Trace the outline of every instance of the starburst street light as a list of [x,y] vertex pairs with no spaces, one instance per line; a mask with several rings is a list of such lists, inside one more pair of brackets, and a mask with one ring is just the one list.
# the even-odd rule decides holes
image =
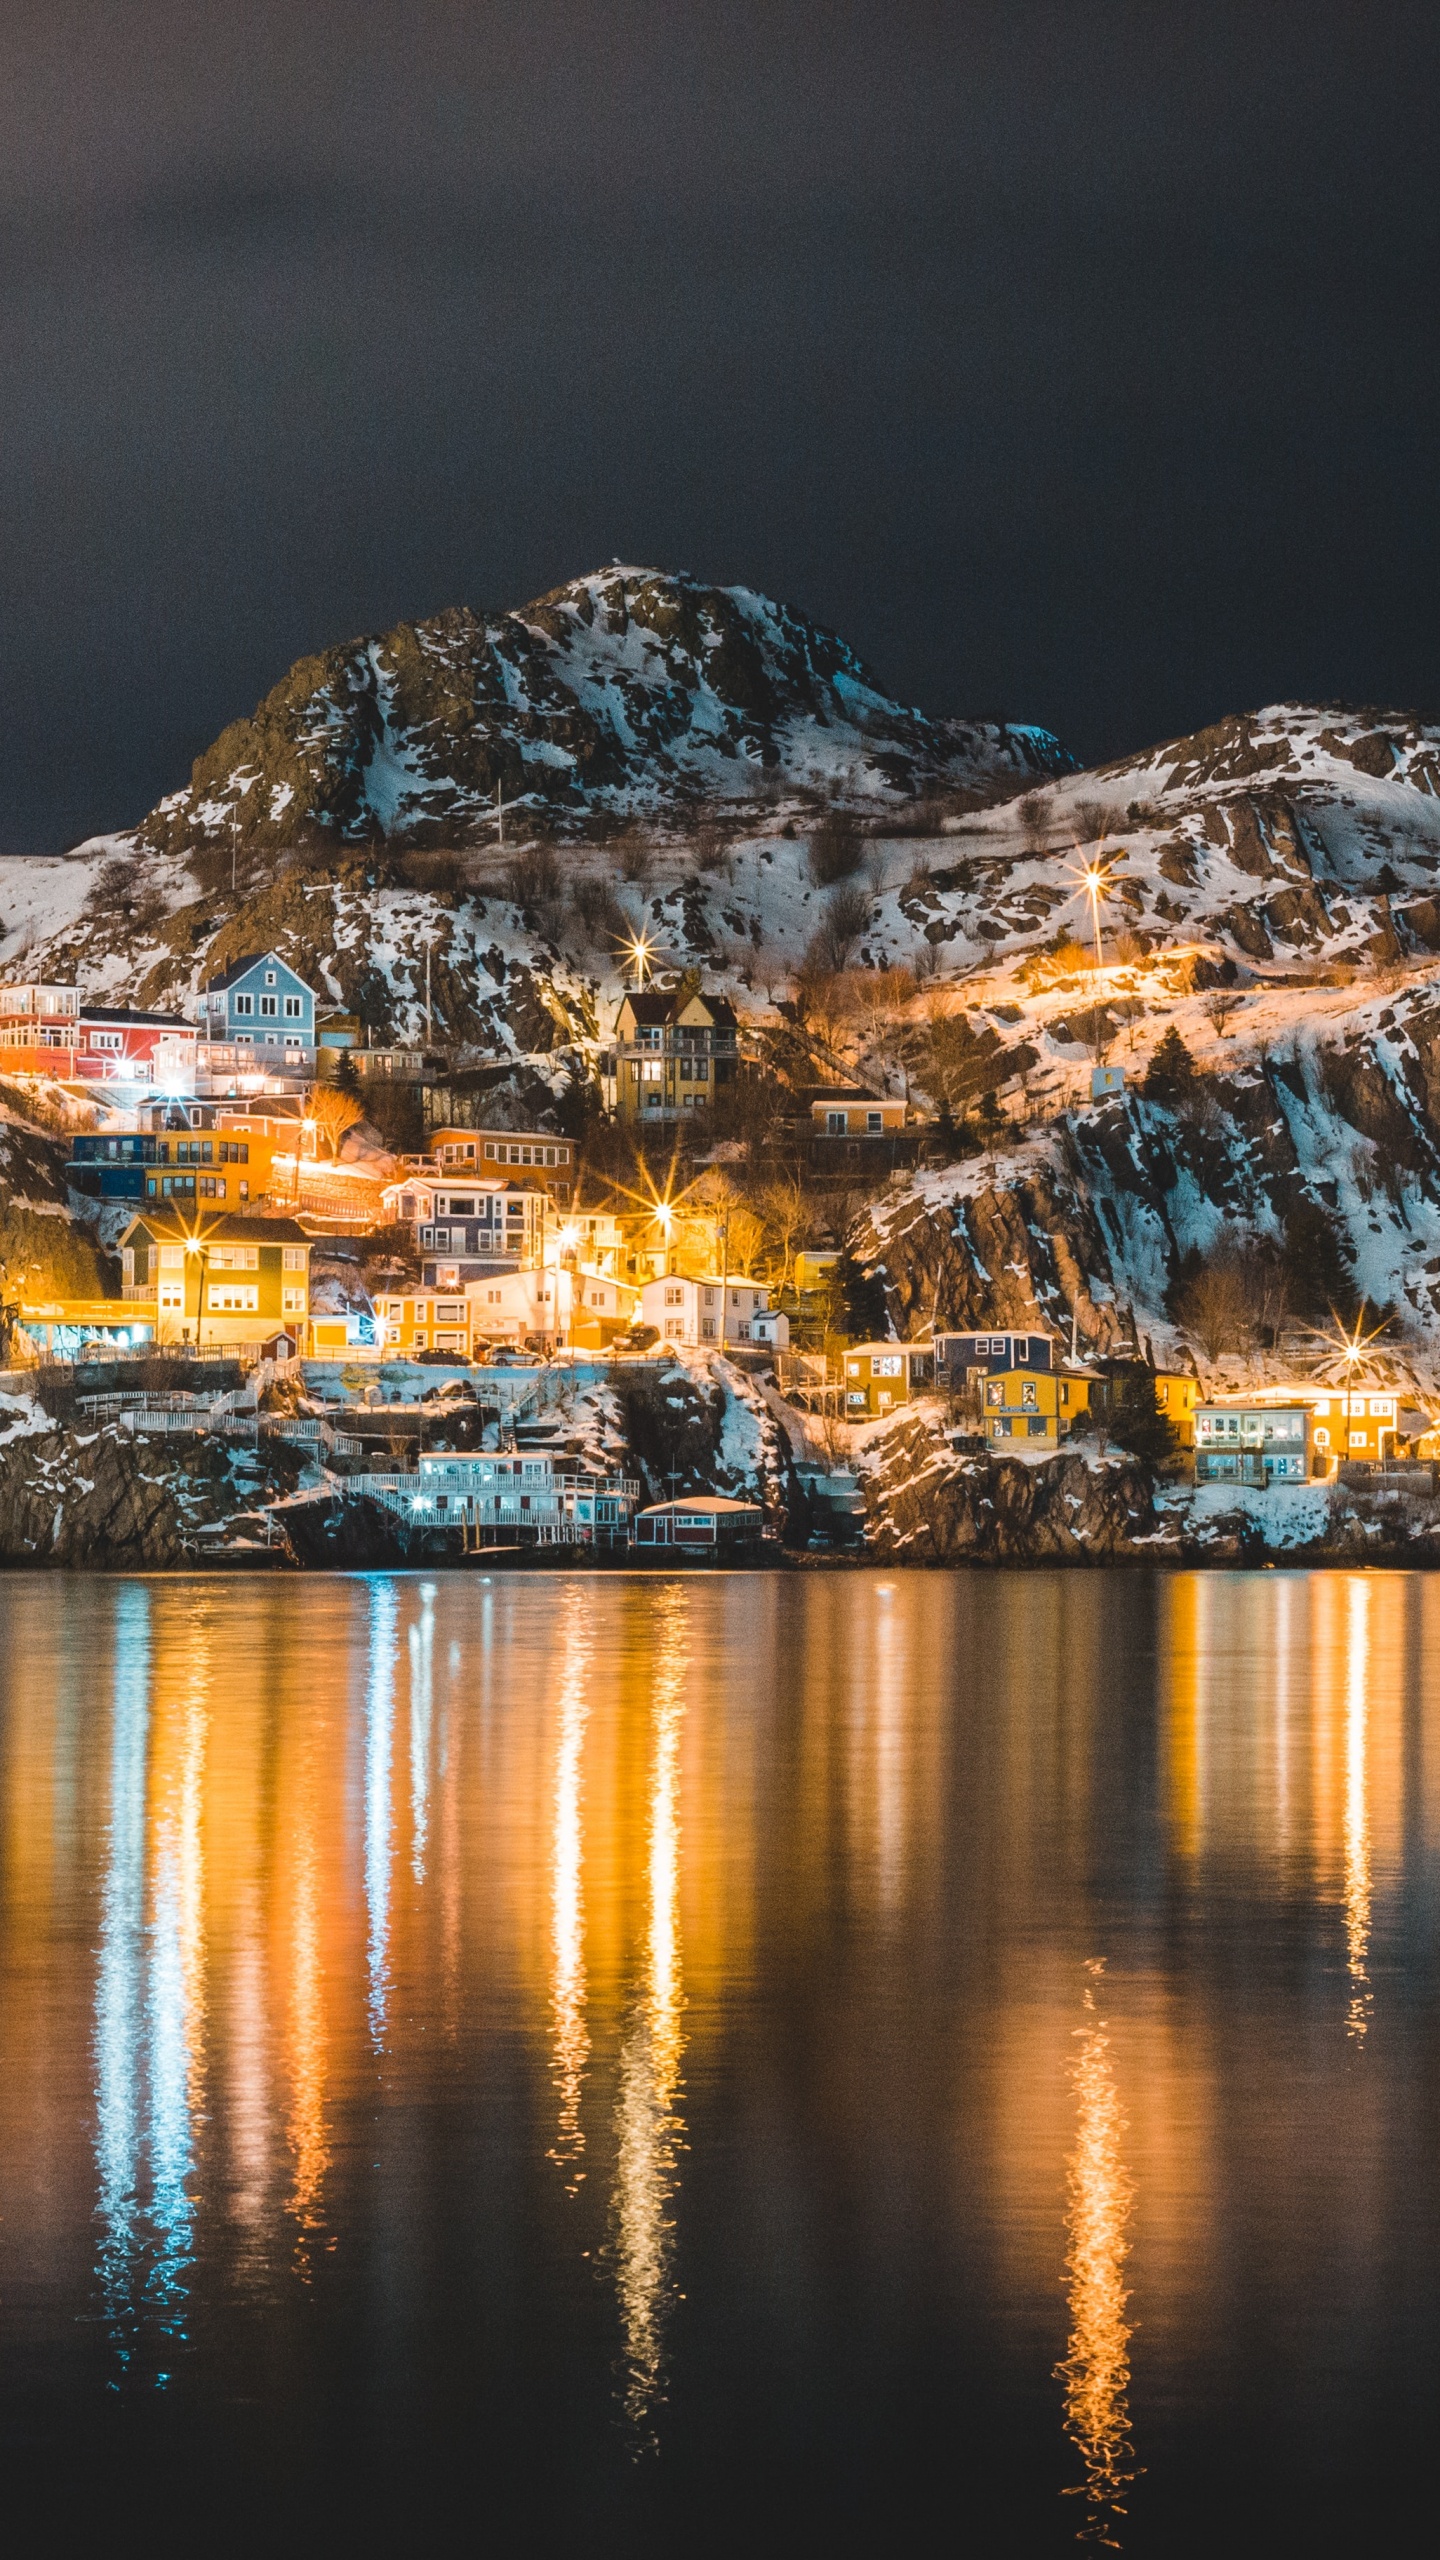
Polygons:
[[641,930],[634,934],[624,946],[624,955],[635,972],[635,983],[638,988],[643,988],[647,975],[651,970],[654,946],[646,933]]
[[1078,882],[1077,894],[1089,895],[1097,971],[1103,968],[1103,961],[1099,910],[1101,901],[1111,894],[1113,875],[1108,865],[1098,860],[1071,867],[1069,875]]
[[1367,1303],[1363,1299],[1352,1328],[1347,1328],[1332,1308],[1335,1330],[1322,1336],[1328,1356],[1325,1366],[1340,1369],[1343,1379],[1345,1402],[1345,1455],[1349,1453],[1353,1397],[1357,1380],[1368,1367],[1370,1347],[1388,1327],[1389,1319],[1384,1318],[1367,1332],[1363,1329]]

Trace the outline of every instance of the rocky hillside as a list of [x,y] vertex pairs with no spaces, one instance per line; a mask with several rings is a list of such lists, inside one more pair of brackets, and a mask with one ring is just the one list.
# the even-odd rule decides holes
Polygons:
[[938,786],[983,798],[1069,763],[1047,731],[929,719],[892,701],[846,643],[755,592],[618,564],[515,610],[488,617],[463,606],[302,659],[249,717],[232,724],[196,763],[189,786],[165,798],[136,831],[135,842],[166,855],[237,837],[246,850],[280,851],[302,843],[456,845],[491,816],[497,795],[575,833],[599,816],[676,816],[699,802],[742,801],[801,789],[881,807]]

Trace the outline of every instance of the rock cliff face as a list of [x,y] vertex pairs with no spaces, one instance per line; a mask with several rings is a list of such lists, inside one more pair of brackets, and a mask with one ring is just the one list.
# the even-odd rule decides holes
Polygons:
[[224,1446],[208,1439],[150,1440],[112,1429],[90,1432],[56,1428],[0,1442],[0,1561],[102,1568],[161,1568],[186,1564],[264,1560],[262,1503],[294,1482],[294,1471],[282,1457],[274,1468],[237,1470]]
[[502,794],[574,827],[603,813],[674,812],[699,799],[755,799],[769,779],[883,803],[938,784],[969,789],[978,799],[1070,765],[1047,731],[929,719],[892,701],[845,643],[757,593],[620,565],[493,618],[460,608],[301,660],[248,719],[234,723],[197,762],[189,786],[164,800],[137,831],[140,843],[163,854],[236,835],[246,848],[279,848],[312,839],[357,843],[382,836],[416,845],[459,842]]
[[1130,1461],[1091,1466],[1082,1454],[1062,1454],[1046,1464],[960,1456],[938,1435],[930,1415],[918,1411],[888,1432],[863,1467],[867,1545],[877,1560],[933,1563],[1109,1560],[1152,1556],[1164,1541],[1157,1529],[1149,1471]]
[[883,1274],[893,1323],[906,1336],[931,1328],[1048,1326],[1097,1356],[1150,1345],[1160,1357],[1189,1358],[1175,1324],[1176,1290],[1186,1266],[1224,1246],[1264,1246],[1277,1256],[1302,1233],[1329,1250],[1330,1264],[1290,1272],[1291,1314],[1324,1322],[1336,1290],[1390,1313],[1388,1346],[1407,1357],[1421,1382],[1433,1373],[1440,1334],[1440,991],[1427,978],[1393,993],[1346,1000],[1345,1018],[1334,1019],[1335,998],[1311,1020],[1293,1015],[1284,1041],[1214,1049],[1205,1074],[1163,1102],[1137,1089],[1065,1114],[987,1155],[890,1185],[857,1220],[851,1243],[862,1264]]

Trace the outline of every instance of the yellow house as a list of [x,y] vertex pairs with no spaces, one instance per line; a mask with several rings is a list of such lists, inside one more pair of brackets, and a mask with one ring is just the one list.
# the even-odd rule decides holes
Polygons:
[[985,1435],[988,1444],[1000,1448],[1019,1441],[1057,1446],[1089,1406],[1090,1380],[1060,1371],[1013,1369],[989,1376],[984,1381]]
[[907,1108],[903,1098],[880,1096],[862,1087],[811,1087],[804,1095],[815,1134],[822,1137],[844,1137],[881,1136],[901,1130],[906,1126]]
[[851,1346],[844,1355],[846,1416],[853,1421],[889,1412],[931,1388],[934,1380],[934,1351],[932,1343],[872,1343]]
[[1195,1444],[1195,1411],[1200,1392],[1197,1379],[1183,1374],[1156,1371],[1154,1375],[1156,1402],[1161,1416],[1171,1425],[1178,1449],[1191,1450]]
[[1393,1451],[1401,1399],[1395,1392],[1374,1393],[1354,1388],[1348,1397],[1343,1390],[1305,1398],[1311,1405],[1313,1420],[1312,1448],[1327,1459],[1381,1462]]
[[167,1203],[136,1214],[121,1236],[124,1299],[152,1310],[158,1341],[234,1344],[258,1344],[287,1328],[303,1339],[308,1324],[310,1239],[295,1221],[282,1217],[265,1218],[229,1213],[200,1219],[182,1217],[179,1204]]

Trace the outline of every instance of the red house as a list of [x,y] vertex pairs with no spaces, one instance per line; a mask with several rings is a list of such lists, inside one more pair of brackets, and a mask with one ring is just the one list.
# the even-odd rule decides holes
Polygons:
[[194,1092],[197,1028],[180,1015],[143,1012],[135,1008],[81,1005],[78,988],[48,984],[0,986],[0,1074],[34,1074],[65,1082],[145,1084],[170,1092]]

